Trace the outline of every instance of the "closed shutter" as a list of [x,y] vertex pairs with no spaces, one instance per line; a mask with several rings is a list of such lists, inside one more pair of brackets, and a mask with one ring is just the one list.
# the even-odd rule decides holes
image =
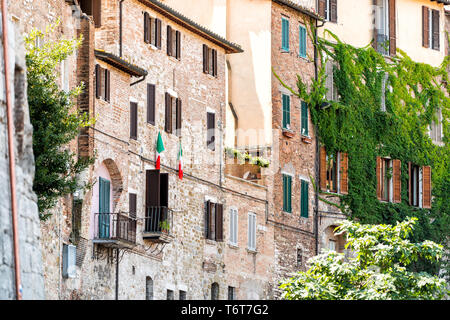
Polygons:
[[440,12],[437,10],[432,10],[432,48],[439,51],[440,47]]
[[133,102],[131,102],[130,105],[130,138],[133,139],[137,139],[137,120],[138,122],[137,111],[138,107],[137,103]]
[[423,208],[427,208],[430,209],[431,207],[431,170],[430,166],[423,166],[422,169],[423,182],[422,183],[422,192]]
[[287,18],[282,18],[282,49],[286,51],[289,51],[289,20],[285,19]]
[[302,57],[306,58],[306,42],[307,44],[306,37],[306,29],[304,26],[300,26],[299,29],[299,55]]
[[340,193],[343,194],[348,194],[348,154],[346,153],[340,153]]
[[155,96],[156,86],[153,84],[147,84],[147,122],[151,124],[155,125]]
[[215,240],[215,216],[216,215],[215,212],[216,212],[215,208],[215,204],[211,202],[209,202],[208,209],[208,239]]
[[181,33],[178,31],[176,31],[176,58],[179,59],[181,58]]
[[336,23],[337,21],[337,0],[330,0],[330,9],[329,7],[330,13],[330,22],[332,22]]
[[166,91],[165,96],[165,131],[169,133],[172,133],[172,110],[171,97]]
[[105,69],[105,99],[108,103],[110,100],[110,71],[107,69]]
[[303,217],[308,218],[309,214],[309,184],[307,181],[303,180],[301,180],[301,205],[300,203],[301,211],[301,216]]
[[155,207],[160,206],[160,170],[146,170],[146,184],[145,199],[146,207]]
[[412,205],[413,201],[412,200],[412,179],[413,181],[412,172],[412,166],[411,162],[408,162],[408,195],[409,205]]
[[208,68],[209,64],[208,59],[209,57],[208,52],[208,48],[204,43],[203,46],[203,71],[204,73],[208,73]]
[[144,42],[146,43],[150,43],[150,18],[148,13],[146,12],[144,12]]
[[215,226],[216,241],[223,241],[223,205],[221,204],[216,204],[216,208],[215,213],[216,213]]
[[395,55],[396,53],[396,0],[389,0],[389,54],[391,55]]
[[161,49],[162,27],[162,23],[160,19],[156,19],[156,47],[159,49]]
[[396,203],[401,203],[401,161],[399,160],[393,160],[393,202]]
[[320,180],[320,189],[323,191],[327,191],[327,167],[326,150],[324,146],[323,146],[321,147],[320,148],[320,156],[319,174]]
[[282,128],[287,129],[291,128],[290,127],[290,96],[288,95],[283,94],[282,97],[282,105],[283,113],[282,124]]
[[237,211],[234,209],[230,209],[230,243],[237,245]]
[[96,87],[96,98],[100,98],[101,96],[101,72],[102,68],[97,64],[96,63],[95,69]]
[[204,235],[206,239],[209,239],[210,237],[209,227],[210,223],[210,211],[211,205],[210,207],[211,202],[209,200],[205,202],[205,213],[204,226],[205,226],[204,230],[205,234]]
[[252,250],[255,250],[256,248],[256,240],[255,242],[256,234],[256,218],[254,214],[253,213],[249,213],[248,216],[248,248]]
[[137,204],[137,195],[133,193],[129,193],[129,213],[130,217],[135,218],[136,218]]
[[423,6],[422,9],[422,26],[423,42],[423,46],[427,48],[429,48],[429,37],[430,33],[429,26],[430,25],[429,22],[430,17],[429,16],[429,8],[425,6]]
[[217,75],[217,51],[214,49],[212,49],[212,54],[213,64],[212,64],[213,66],[212,75],[216,77]]
[[288,175],[283,175],[283,211],[290,213],[292,210],[291,204],[292,186],[292,177]]
[[170,56],[172,56],[172,29],[168,24],[167,29],[167,54]]
[[376,160],[376,191],[377,199],[380,200],[382,199],[382,194],[381,189],[383,182],[383,178],[381,175],[381,167],[382,161],[381,157],[377,157]]
[[318,3],[318,11],[319,15],[320,15],[325,18],[326,18],[326,4],[327,0],[319,0]]
[[308,120],[308,106],[306,102],[302,101],[301,104],[301,134],[305,136],[309,136],[309,130],[308,125],[309,127]]
[[181,99],[177,98],[176,101],[176,134],[177,136],[181,136],[182,120],[182,103]]
[[93,0],[93,15],[95,26],[96,28],[101,27],[101,9],[102,5],[101,4],[102,0]]
[[207,115],[207,146],[210,150],[214,151],[215,149],[215,114],[213,113],[208,112]]

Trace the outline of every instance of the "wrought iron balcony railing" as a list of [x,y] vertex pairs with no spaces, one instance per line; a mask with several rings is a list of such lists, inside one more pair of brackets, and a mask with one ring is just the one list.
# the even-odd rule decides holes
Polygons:
[[173,214],[172,210],[168,209],[167,207],[155,206],[148,206],[146,209],[146,215],[144,219],[144,227],[143,238],[146,239],[152,240],[156,242],[169,242],[172,236]]
[[128,244],[136,244],[136,228],[137,224],[135,218],[129,216],[124,213],[95,213],[94,224],[94,242],[108,244],[114,244],[119,245],[124,242]]

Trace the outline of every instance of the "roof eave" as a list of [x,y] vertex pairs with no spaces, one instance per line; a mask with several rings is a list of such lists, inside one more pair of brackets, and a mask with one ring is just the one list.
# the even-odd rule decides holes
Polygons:
[[140,77],[145,76],[149,73],[147,71],[130,63],[119,57],[111,53],[100,50],[95,49],[94,52],[96,58],[107,63],[120,70],[130,75],[136,77]]

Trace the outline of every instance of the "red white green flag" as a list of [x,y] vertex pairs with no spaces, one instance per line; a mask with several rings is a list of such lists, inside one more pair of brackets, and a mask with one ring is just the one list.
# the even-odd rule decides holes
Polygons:
[[178,155],[179,169],[179,179],[182,180],[183,176],[183,168],[182,153],[182,149],[181,140],[180,143],[179,151]]
[[162,154],[160,153],[164,151],[164,147],[161,135],[160,136],[160,132],[158,132],[158,136],[156,148],[156,170],[160,170],[161,155]]

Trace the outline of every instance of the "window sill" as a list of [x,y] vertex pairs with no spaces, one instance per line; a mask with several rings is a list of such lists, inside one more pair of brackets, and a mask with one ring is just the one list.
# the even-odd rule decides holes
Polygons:
[[205,243],[211,245],[216,245],[219,243],[215,240],[209,239],[205,239]]
[[293,138],[295,136],[295,132],[289,129],[283,128],[282,130],[282,134],[287,137],[289,138]]
[[301,135],[301,138],[302,142],[309,144],[313,143],[312,142],[312,138],[309,136],[307,136]]
[[259,252],[255,249],[252,249],[246,248],[246,250],[249,254],[253,254],[255,255]]
[[240,247],[236,244],[228,243],[228,247],[234,250],[238,250],[239,248]]
[[280,52],[283,53],[290,53],[289,49],[280,48]]
[[154,45],[153,44],[149,44],[149,46],[151,49],[156,51],[157,50],[162,50],[160,49]]
[[171,60],[175,62],[180,62],[180,60],[173,56],[168,56],[169,60]]

